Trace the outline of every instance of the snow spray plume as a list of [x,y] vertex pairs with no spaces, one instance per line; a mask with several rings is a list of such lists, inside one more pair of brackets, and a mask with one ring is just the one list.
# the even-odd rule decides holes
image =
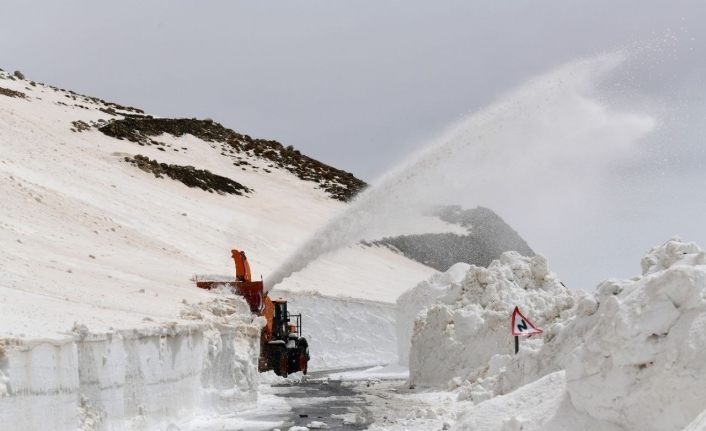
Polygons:
[[520,213],[532,222],[533,209],[542,208],[542,218],[547,212],[547,205],[557,205],[558,194],[569,200],[558,203],[564,207],[555,212],[565,214],[577,195],[584,203],[595,190],[596,177],[613,162],[624,160],[632,155],[636,142],[654,127],[654,120],[649,116],[614,111],[586,95],[595,89],[596,80],[605,76],[623,62],[622,54],[610,54],[573,62],[532,80],[487,108],[464,119],[420,152],[361,194],[348,207],[308,240],[268,278],[268,287],[276,285],[320,256],[364,239],[376,238],[387,229],[416,217],[429,206],[449,203],[482,204],[496,210],[504,208],[507,213]]

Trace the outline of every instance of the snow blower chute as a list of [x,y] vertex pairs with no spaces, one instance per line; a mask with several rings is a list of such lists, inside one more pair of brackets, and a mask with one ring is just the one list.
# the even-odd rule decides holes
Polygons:
[[306,374],[308,362],[310,358],[307,340],[302,336],[302,314],[290,314],[287,309],[287,300],[280,299],[271,300],[264,290],[263,281],[252,281],[250,268],[245,252],[233,249],[231,253],[235,264],[235,281],[196,281],[197,287],[210,290],[223,287],[238,295],[244,297],[248,304],[252,313],[265,317],[267,325],[262,329],[260,344],[261,348],[258,366],[260,372],[274,370],[276,374],[285,377],[289,374],[300,371]]

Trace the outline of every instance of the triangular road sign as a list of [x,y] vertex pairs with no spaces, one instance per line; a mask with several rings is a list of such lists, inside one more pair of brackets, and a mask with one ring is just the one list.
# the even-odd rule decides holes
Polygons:
[[522,314],[517,306],[516,306],[512,314],[511,319],[511,331],[513,336],[530,336],[540,334],[544,331],[539,328],[530,321]]

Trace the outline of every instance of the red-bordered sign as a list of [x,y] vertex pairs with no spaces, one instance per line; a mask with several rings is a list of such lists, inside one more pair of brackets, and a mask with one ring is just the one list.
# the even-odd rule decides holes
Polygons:
[[513,336],[530,336],[540,334],[544,331],[539,328],[530,321],[522,314],[517,306],[516,306],[512,314],[511,319],[511,331]]

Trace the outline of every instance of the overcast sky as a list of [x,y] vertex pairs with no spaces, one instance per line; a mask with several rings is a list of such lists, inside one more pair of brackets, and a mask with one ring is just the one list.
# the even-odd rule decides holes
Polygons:
[[[308,154],[371,180],[449,123],[486,104],[503,91],[552,66],[580,56],[654,37],[670,30],[686,38],[704,35],[704,2],[664,1],[475,1],[308,1],[304,2],[176,1],[3,1],[0,16],[0,67],[21,70],[32,78],[126,104],[135,105],[164,116],[212,117],[239,131],[297,146]],[[694,57],[706,58],[703,50]]]
[[[568,1],[511,0],[495,1],[308,1],[304,2],[224,1],[0,1],[0,68],[23,71],[29,78],[144,109],[160,116],[210,117],[238,131],[292,145],[307,154],[372,181],[442,131],[445,126],[485,106],[529,78],[575,58],[618,49],[635,49],[655,45],[655,53],[636,63],[619,79],[633,101],[644,99],[646,104],[670,105],[670,115],[682,117],[681,132],[666,133],[677,128],[674,123],[653,138],[653,146],[668,141],[672,148],[632,166],[636,171],[661,169],[678,190],[688,190],[688,199],[699,199],[704,184],[702,132],[706,69],[706,6],[698,1]],[[670,233],[681,233],[706,245],[706,229],[680,220],[670,227],[670,218],[663,214],[640,228],[659,232],[651,235],[636,233],[626,252],[634,263],[646,246]],[[522,225],[531,245],[538,234]],[[518,221],[520,214],[500,214],[510,221]],[[562,254],[562,250],[548,250],[549,257]]]

